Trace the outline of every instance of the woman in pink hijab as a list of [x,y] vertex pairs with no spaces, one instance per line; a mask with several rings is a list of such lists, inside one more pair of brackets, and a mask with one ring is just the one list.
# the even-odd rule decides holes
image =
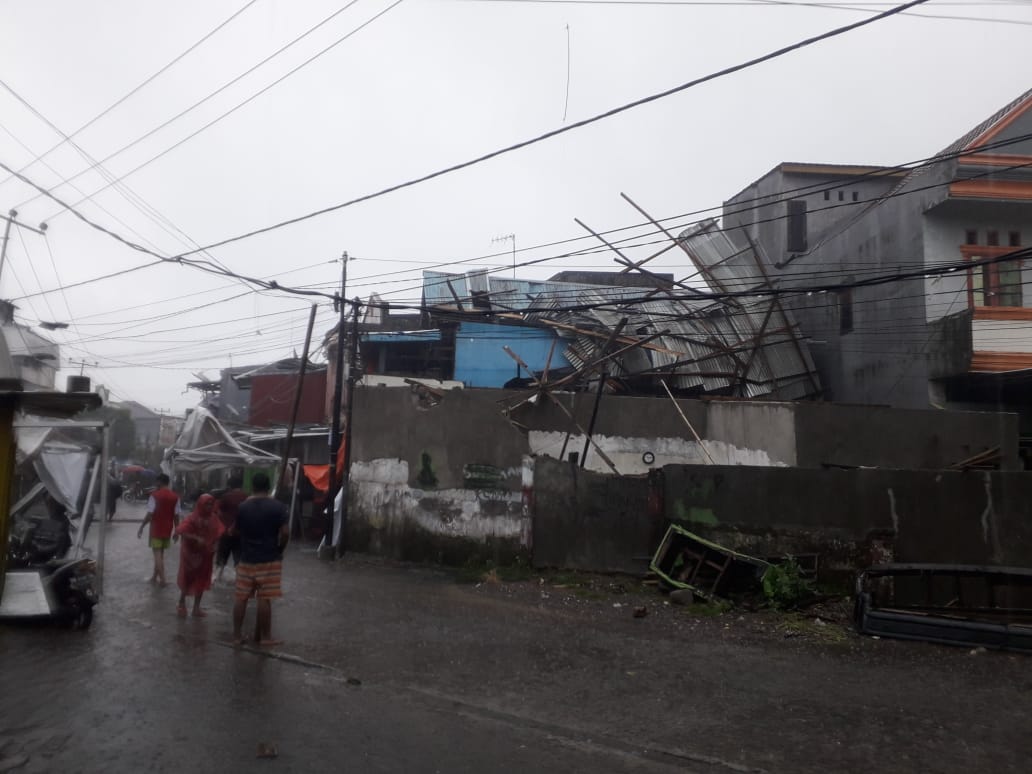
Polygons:
[[186,617],[186,596],[194,596],[192,615],[197,618],[207,616],[200,606],[203,593],[210,588],[213,565],[213,556],[218,540],[224,529],[215,512],[215,497],[204,493],[198,500],[192,513],[178,525],[174,533],[181,537],[181,549],[178,576],[178,583],[181,593],[176,612],[181,617]]

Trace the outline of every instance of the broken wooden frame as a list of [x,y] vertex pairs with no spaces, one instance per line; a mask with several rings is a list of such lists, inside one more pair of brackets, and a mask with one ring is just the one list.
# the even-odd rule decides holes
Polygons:
[[772,564],[766,561],[735,551],[703,538],[676,524],[671,524],[655,553],[650,564],[650,569],[668,586],[680,589],[689,589],[702,598],[708,600],[740,594],[756,593],[762,590],[763,579]]
[[963,646],[978,646],[1004,650],[1032,651],[1032,569],[973,565],[896,563],[876,566],[864,570],[857,575],[854,615],[857,630],[863,634]]

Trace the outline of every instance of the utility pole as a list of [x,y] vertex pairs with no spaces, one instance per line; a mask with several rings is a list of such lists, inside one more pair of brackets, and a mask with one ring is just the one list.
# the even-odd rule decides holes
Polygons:
[[318,307],[314,303],[311,308],[303,349],[295,391],[291,415],[284,446],[281,473],[277,478],[277,487],[283,479],[291,455],[293,438],[302,397],[312,334]]
[[18,214],[16,210],[11,209],[7,216],[0,216],[5,222],[4,234],[2,244],[0,244],[0,278],[2,278],[2,274],[6,257],[6,254],[12,225],[16,225],[20,227],[25,228],[38,234],[44,235],[46,229],[45,225],[40,229],[34,228],[16,220]]
[[359,321],[360,299],[356,297],[353,301],[353,322],[349,345],[349,359],[347,381],[347,396],[343,467],[341,481],[342,498],[341,527],[336,549],[338,559],[342,558],[345,551],[346,540],[345,536],[349,509],[350,479],[350,465],[352,454],[352,437],[355,396],[355,385],[358,378],[357,362],[359,350]]
[[327,532],[323,543],[325,551],[320,553],[320,558],[331,558],[335,552],[332,532],[335,508],[335,499],[337,486],[336,473],[340,442],[340,422],[344,376],[344,340],[347,317],[346,294],[347,270],[349,255],[345,250],[342,255],[343,270],[340,295],[334,301],[339,317],[336,345],[334,393],[331,410],[331,429],[329,437],[329,471],[326,510]]
[[80,365],[80,376],[84,376],[84,370],[86,366],[94,367],[98,367],[99,363],[95,361],[91,361],[70,359],[68,363],[73,366],[77,364]]

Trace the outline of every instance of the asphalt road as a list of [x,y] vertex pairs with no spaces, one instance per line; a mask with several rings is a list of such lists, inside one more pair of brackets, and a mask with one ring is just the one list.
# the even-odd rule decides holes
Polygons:
[[[607,593],[587,593],[552,580],[461,585],[447,572],[351,558],[342,563],[319,562],[309,547],[292,547],[284,566],[285,598],[274,605],[274,634],[286,642],[272,654],[229,647],[231,588],[217,587],[206,597],[207,619],[176,618],[176,589],[148,586],[149,552],[136,537],[136,523],[119,520],[109,528],[104,597],[89,632],[39,627],[0,627],[0,771],[49,772],[193,771],[528,772],[827,772],[1025,772],[1032,750],[1026,720],[1032,709],[1032,662],[1021,656],[867,639],[843,633],[833,641],[805,636],[787,638],[771,618],[734,614],[711,618],[664,605],[656,593],[615,584]],[[259,744],[275,745],[277,758],[258,759]],[[646,618],[633,618],[632,606],[649,604]],[[120,505],[120,519],[139,515]],[[177,563],[175,548],[169,560],[170,579]]]

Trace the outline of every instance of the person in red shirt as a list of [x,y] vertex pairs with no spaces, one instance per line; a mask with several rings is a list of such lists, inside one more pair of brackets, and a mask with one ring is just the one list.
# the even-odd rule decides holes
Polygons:
[[194,596],[193,617],[205,617],[206,613],[201,607],[201,599],[205,591],[211,587],[213,554],[224,527],[215,514],[215,498],[209,494],[201,494],[192,513],[183,520],[175,530],[175,534],[181,537],[178,582],[181,593],[176,612],[181,618],[187,615],[186,596]]
[[138,530],[138,538],[142,537],[144,527],[150,523],[149,544],[153,552],[154,568],[150,581],[163,587],[167,585],[164,566],[164,552],[178,536],[173,537],[173,532],[179,523],[181,506],[179,496],[169,488],[170,480],[166,474],[159,474],[156,479],[157,489],[149,496],[146,515]]

